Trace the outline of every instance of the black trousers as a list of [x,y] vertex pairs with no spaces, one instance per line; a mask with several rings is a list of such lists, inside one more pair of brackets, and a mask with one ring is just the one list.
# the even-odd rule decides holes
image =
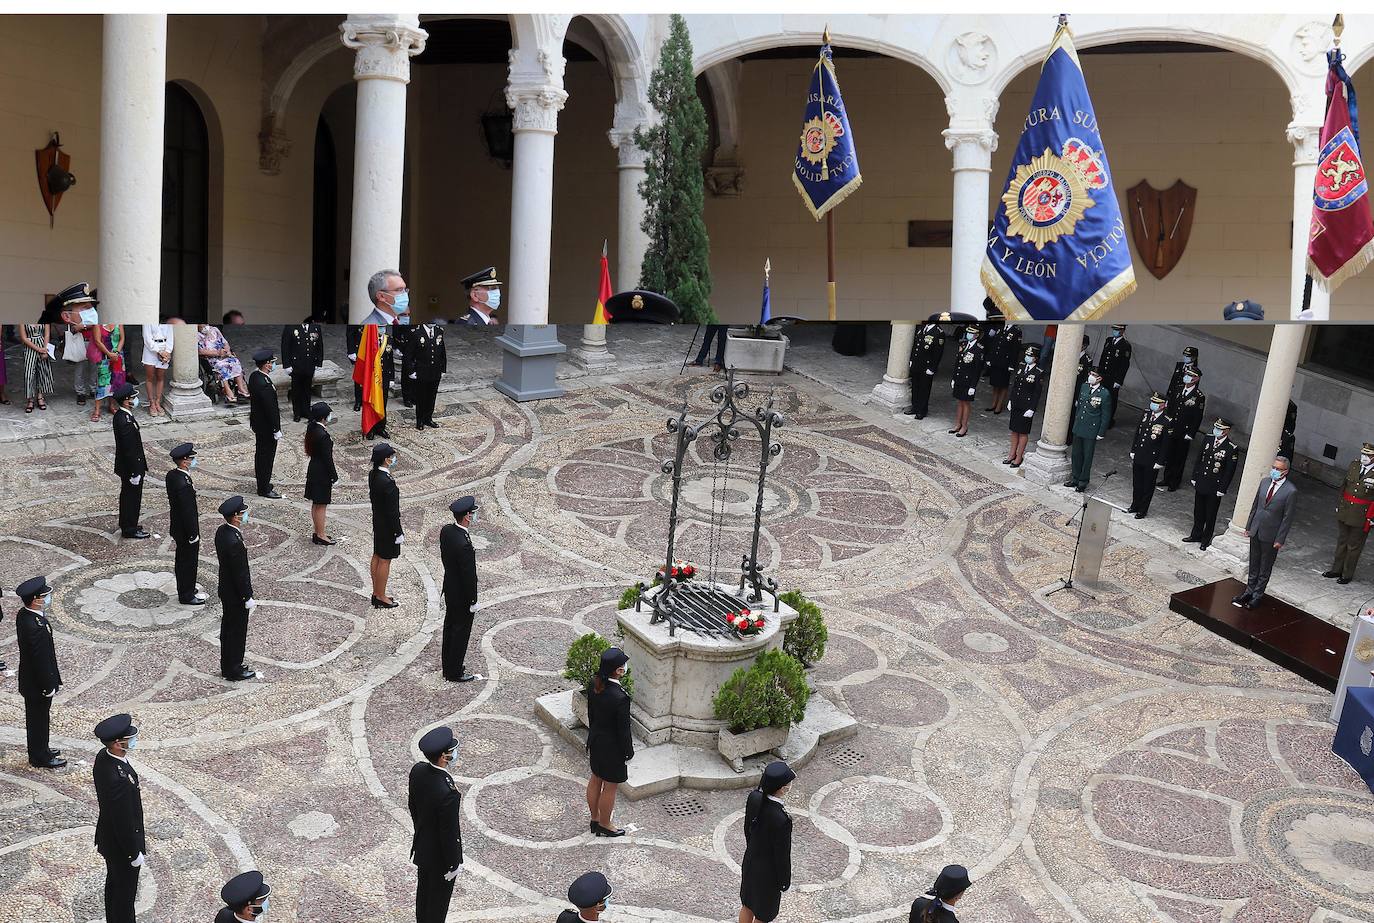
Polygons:
[[1132,464],[1132,470],[1133,484],[1132,507],[1136,513],[1147,513],[1155,491],[1156,481],[1156,472],[1152,463],[1146,465]]
[[1112,394],[1112,403],[1108,423],[1108,429],[1114,426],[1116,414],[1120,404],[1119,394],[1121,387],[1121,383],[1111,383],[1110,386]]
[[255,433],[255,442],[254,469],[256,481],[256,489],[259,495],[267,493],[272,487],[272,480],[277,444],[274,434],[270,433]]
[[444,923],[455,883],[444,878],[445,869],[419,867],[416,894],[416,923]]
[[31,763],[46,762],[49,758],[50,715],[53,698],[39,694],[24,695],[26,731],[28,756]]
[[403,402],[407,407],[416,404],[416,396],[418,381],[410,378],[410,374],[416,370],[407,362],[403,362],[402,366],[401,389],[400,387]]
[[221,654],[221,674],[227,678],[238,674],[244,665],[248,619],[248,611],[241,601],[224,600],[221,596],[223,607],[220,638]]
[[354,381],[353,388],[353,399],[355,412],[361,409],[362,399],[362,387]]
[[174,567],[179,601],[183,603],[189,602],[194,597],[200,550],[200,541],[192,543],[186,540],[178,539],[175,544]]
[[724,356],[726,344],[728,325],[718,324],[707,324],[702,344],[695,361],[699,363],[704,363],[709,352],[712,341],[717,339],[717,346],[715,360],[716,364],[724,365]]
[[439,385],[439,381],[428,381],[416,380],[413,384],[417,428],[433,421],[433,414]]
[[146,472],[140,479],[137,485],[129,484],[129,476],[121,476],[119,500],[119,526],[122,534],[128,536],[132,534],[138,529],[140,516],[143,485],[142,477],[146,477]]
[[134,909],[140,869],[130,866],[130,860],[120,857],[112,857],[106,856],[107,872],[104,893],[106,923],[135,923],[135,914]]
[[1205,548],[1210,544],[1215,532],[1217,515],[1222,498],[1217,496],[1215,491],[1209,490],[1195,490],[1195,497],[1192,532],[1190,537],[1197,538],[1201,547]]
[[926,416],[929,410],[928,406],[934,375],[926,375],[924,369],[912,367],[910,376],[911,396],[911,409],[919,416]]
[[466,652],[469,642],[474,617],[470,607],[446,609],[441,650],[443,676],[448,679],[456,679],[462,675],[464,670]]
[[1192,444],[1192,440],[1183,438],[1185,434],[1180,433],[1170,442],[1163,480],[1170,491],[1178,489],[1181,483],[1185,466]]
[[315,371],[314,365],[303,364],[292,369],[291,381],[289,392],[293,410],[293,417],[308,419],[312,396],[313,379]]

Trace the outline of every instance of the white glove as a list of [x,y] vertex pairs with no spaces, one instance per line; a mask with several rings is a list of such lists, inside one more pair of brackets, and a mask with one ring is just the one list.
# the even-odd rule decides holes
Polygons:
[[1185,434],[1184,439],[1185,437],[1185,441],[1190,441],[1194,438],[1192,437],[1194,436]]
[[355,353],[348,354],[348,358],[350,362],[356,362],[357,357]]
[[929,376],[933,376],[935,374],[934,370],[927,370],[926,369],[925,374]]
[[279,430],[274,432],[273,436],[274,440],[280,440],[282,436],[282,432]]
[[1131,459],[1134,459],[1136,453],[1132,452],[1128,454]]
[[138,486],[141,482],[142,476],[140,475],[136,475],[129,478],[129,483],[134,486]]
[[971,397],[975,395],[976,389],[977,388],[970,388],[967,394]]
[[143,852],[139,852],[136,858],[130,863],[131,867],[137,868],[142,866],[147,861]]
[[402,534],[397,536],[396,540],[396,544],[403,544],[405,540],[404,534]]
[[284,373],[288,375],[289,377],[292,373],[292,369],[289,367],[284,367],[283,369]]
[[201,537],[197,536],[188,541],[188,544],[194,544],[199,543]]
[[403,353],[401,349],[393,347],[393,353],[396,358],[403,358]]
[[1190,485],[1196,487],[1196,483],[1195,479],[1190,479]]
[[446,881],[453,881],[457,876],[462,868],[461,862],[460,864],[448,872],[443,876]]
[[51,698],[55,696],[56,689],[52,689],[43,693],[44,697],[48,697]]
[[1224,492],[1220,491],[1217,491],[1216,494],[1217,497],[1224,497]]
[[1156,464],[1153,466],[1155,471],[1156,470],[1162,470],[1164,466],[1161,464]]
[[1023,415],[1024,418],[1032,418],[1034,414],[1034,409],[1025,411]]
[[257,603],[254,598],[248,598],[245,603],[245,608],[250,610],[256,607]]
[[418,376],[416,372],[412,372],[409,376],[410,379],[415,380],[416,380]]

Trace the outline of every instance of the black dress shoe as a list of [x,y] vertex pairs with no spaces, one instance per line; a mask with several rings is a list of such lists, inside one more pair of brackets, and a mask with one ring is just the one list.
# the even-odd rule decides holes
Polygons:
[[1341,572],[1333,570],[1329,570],[1322,573],[1323,578],[1337,578],[1341,576]]
[[1076,487],[1076,482],[1071,479],[1063,482],[1062,486],[1067,487]]
[[1084,493],[1086,489],[1086,485],[1075,485],[1075,491],[1079,493]]
[[1021,467],[1022,462],[1018,461],[1010,464],[1010,468],[1015,469]]
[[394,601],[388,602],[381,600],[374,596],[371,596],[371,604],[373,608],[384,608],[388,609],[398,607],[399,603]]
[[1145,518],[1147,514],[1144,512],[1135,512],[1134,518],[1138,520]]
[[1190,534],[1190,535],[1182,538],[1181,541],[1184,543],[1195,543],[1200,542],[1200,538],[1196,536]]
[[301,418],[299,415],[293,415],[293,422],[300,422]]
[[904,415],[915,416],[916,412],[914,408],[908,408],[902,412]]
[[428,420],[430,421],[426,421],[425,426],[428,428],[440,428],[440,424],[432,420]]
[[1137,512],[1136,508],[1132,505],[1125,510],[1126,513],[1135,513]]
[[922,420],[926,417],[926,413],[919,413],[914,415],[915,419]]
[[957,429],[951,429],[946,432],[949,434],[955,434],[957,433]]
[[599,823],[593,818],[590,822],[590,831],[594,833]]
[[281,495],[273,488],[269,488],[266,492],[258,492],[258,496],[268,499],[281,499]]
[[1260,605],[1263,599],[1263,595],[1251,597],[1244,605],[1245,609],[1253,610],[1259,608]]
[[617,837],[624,836],[626,832],[624,829],[610,829],[596,823],[592,831],[596,836],[603,837]]
[[380,438],[388,440],[392,438],[390,434],[385,428],[378,430],[374,431],[376,435]]
[[966,432],[956,432],[955,434],[956,438],[963,438],[968,435]]
[[335,541],[322,539],[312,533],[311,540],[313,544],[324,546],[332,546],[338,543]]
[[1232,598],[1231,604],[1236,607],[1243,607],[1248,602],[1249,598],[1248,592],[1245,592]]
[[458,682],[471,682],[476,680],[477,676],[464,669],[461,675],[455,680]]
[[139,539],[144,539],[151,538],[151,534],[140,527],[133,531],[127,531],[122,533],[124,538]]
[[1353,578],[1341,577],[1337,581],[1338,584],[1343,585],[1349,584]]
[[30,765],[36,768],[45,768],[50,769],[61,768],[67,764],[66,759],[56,755],[51,755],[45,760],[30,760]]

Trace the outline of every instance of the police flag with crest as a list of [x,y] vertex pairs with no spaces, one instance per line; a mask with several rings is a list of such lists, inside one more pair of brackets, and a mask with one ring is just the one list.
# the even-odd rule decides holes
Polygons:
[[1062,16],[1042,69],[989,238],[981,272],[983,286],[1008,320],[1083,321],[1101,317],[1136,289],[1127,233],[1113,186],[1102,137],[1067,23]]
[[818,221],[862,183],[854,139],[835,72],[828,30],[809,84],[802,128],[794,165],[793,180],[809,211]]

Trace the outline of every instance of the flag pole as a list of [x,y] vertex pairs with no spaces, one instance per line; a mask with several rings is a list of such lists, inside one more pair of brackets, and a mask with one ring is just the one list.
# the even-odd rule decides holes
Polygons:
[[[832,322],[837,320],[836,305],[835,237],[835,228],[834,207],[826,211],[826,242],[828,319]],[[824,29],[822,38],[823,46],[829,46],[831,39],[827,23]],[[824,105],[824,85],[822,81],[822,108]]]

